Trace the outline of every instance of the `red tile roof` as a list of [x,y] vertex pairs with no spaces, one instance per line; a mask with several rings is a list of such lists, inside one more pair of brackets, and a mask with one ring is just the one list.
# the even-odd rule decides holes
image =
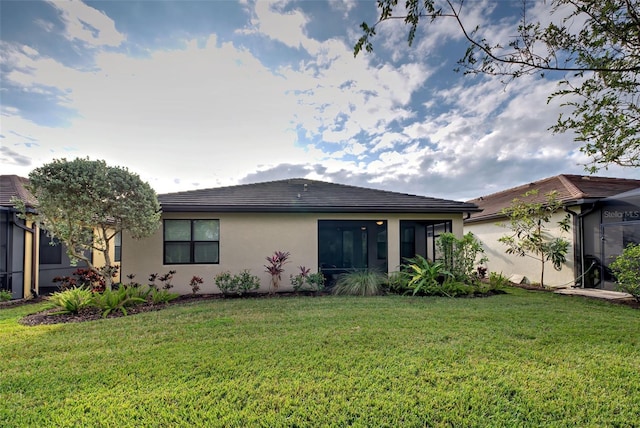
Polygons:
[[10,201],[14,197],[23,200],[27,205],[33,207],[36,201],[35,197],[24,187],[29,184],[29,179],[15,175],[0,175],[0,206],[11,207],[15,205]]
[[640,180],[590,176],[562,174],[512,188],[499,192],[467,201],[477,205],[483,212],[474,212],[466,222],[470,223],[502,217],[501,210],[508,207],[515,198],[520,198],[529,190],[538,189],[537,196],[525,199],[532,202],[545,202],[545,194],[556,190],[560,201],[567,205],[585,200],[595,200],[619,194],[633,189],[640,188]]

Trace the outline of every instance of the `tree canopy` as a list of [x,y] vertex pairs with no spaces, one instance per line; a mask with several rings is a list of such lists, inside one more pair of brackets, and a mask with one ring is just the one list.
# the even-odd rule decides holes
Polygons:
[[509,40],[488,40],[480,27],[466,28],[463,18],[464,0],[406,0],[405,6],[398,6],[398,0],[377,0],[379,19],[373,24],[361,23],[362,35],[354,46],[354,56],[362,51],[373,52],[373,37],[379,25],[390,20],[402,20],[408,28],[407,45],[412,46],[419,24],[449,18],[457,25],[469,44],[458,63],[458,69],[467,74],[482,74],[505,77],[506,81],[535,73],[546,79],[552,73],[557,74],[558,89],[549,95],[549,100],[562,97],[562,105],[568,107],[569,114],[561,114],[550,130],[561,133],[573,130],[575,140],[582,144],[581,151],[591,158],[584,167],[593,172],[612,164],[635,167],[640,166],[640,34],[640,6],[636,0],[553,0],[549,2],[551,14],[545,23],[529,19],[529,6],[533,3],[524,0],[519,24]]
[[[102,275],[107,286],[111,286],[112,263],[110,252],[112,241],[117,234],[126,231],[135,239],[151,235],[160,225],[160,207],[155,191],[137,175],[121,167],[110,167],[103,160],[77,159],[70,161],[59,159],[34,170],[29,175],[29,184],[27,188],[37,197],[36,213],[35,220],[53,237],[65,244],[69,257],[74,261],[83,260],[91,270]],[[104,253],[105,267],[97,267],[93,265],[90,254],[93,249]]]

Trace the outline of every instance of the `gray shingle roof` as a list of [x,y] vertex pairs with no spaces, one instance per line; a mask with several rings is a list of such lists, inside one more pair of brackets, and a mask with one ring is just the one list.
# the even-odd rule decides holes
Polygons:
[[297,178],[259,183],[172,193],[158,195],[163,211],[271,212],[308,212],[341,213],[353,212],[398,213],[460,213],[477,211],[477,205],[470,203],[420,196],[306,179]]

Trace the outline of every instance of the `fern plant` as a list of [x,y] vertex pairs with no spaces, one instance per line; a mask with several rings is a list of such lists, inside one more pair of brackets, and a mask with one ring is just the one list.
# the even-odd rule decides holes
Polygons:
[[172,293],[165,289],[152,289],[149,297],[150,301],[154,304],[162,304],[167,303],[178,298],[180,294]]
[[93,292],[87,288],[81,287],[73,287],[62,291],[53,293],[47,299],[53,307],[59,309],[53,314],[76,314],[82,309],[94,306]]
[[96,293],[94,296],[95,305],[103,311],[101,316],[106,317],[111,313],[119,310],[125,317],[128,313],[126,307],[143,303],[147,300],[139,296],[129,291],[132,289],[124,286],[117,289],[106,289],[101,293]]

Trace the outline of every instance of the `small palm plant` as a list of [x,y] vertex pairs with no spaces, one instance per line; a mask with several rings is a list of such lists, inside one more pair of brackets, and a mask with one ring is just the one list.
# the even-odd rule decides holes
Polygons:
[[407,263],[403,265],[404,270],[409,278],[407,286],[412,295],[421,294],[433,295],[442,293],[448,295],[440,285],[448,278],[453,278],[453,274],[445,269],[444,263],[436,262],[432,262],[420,255],[407,259]]

